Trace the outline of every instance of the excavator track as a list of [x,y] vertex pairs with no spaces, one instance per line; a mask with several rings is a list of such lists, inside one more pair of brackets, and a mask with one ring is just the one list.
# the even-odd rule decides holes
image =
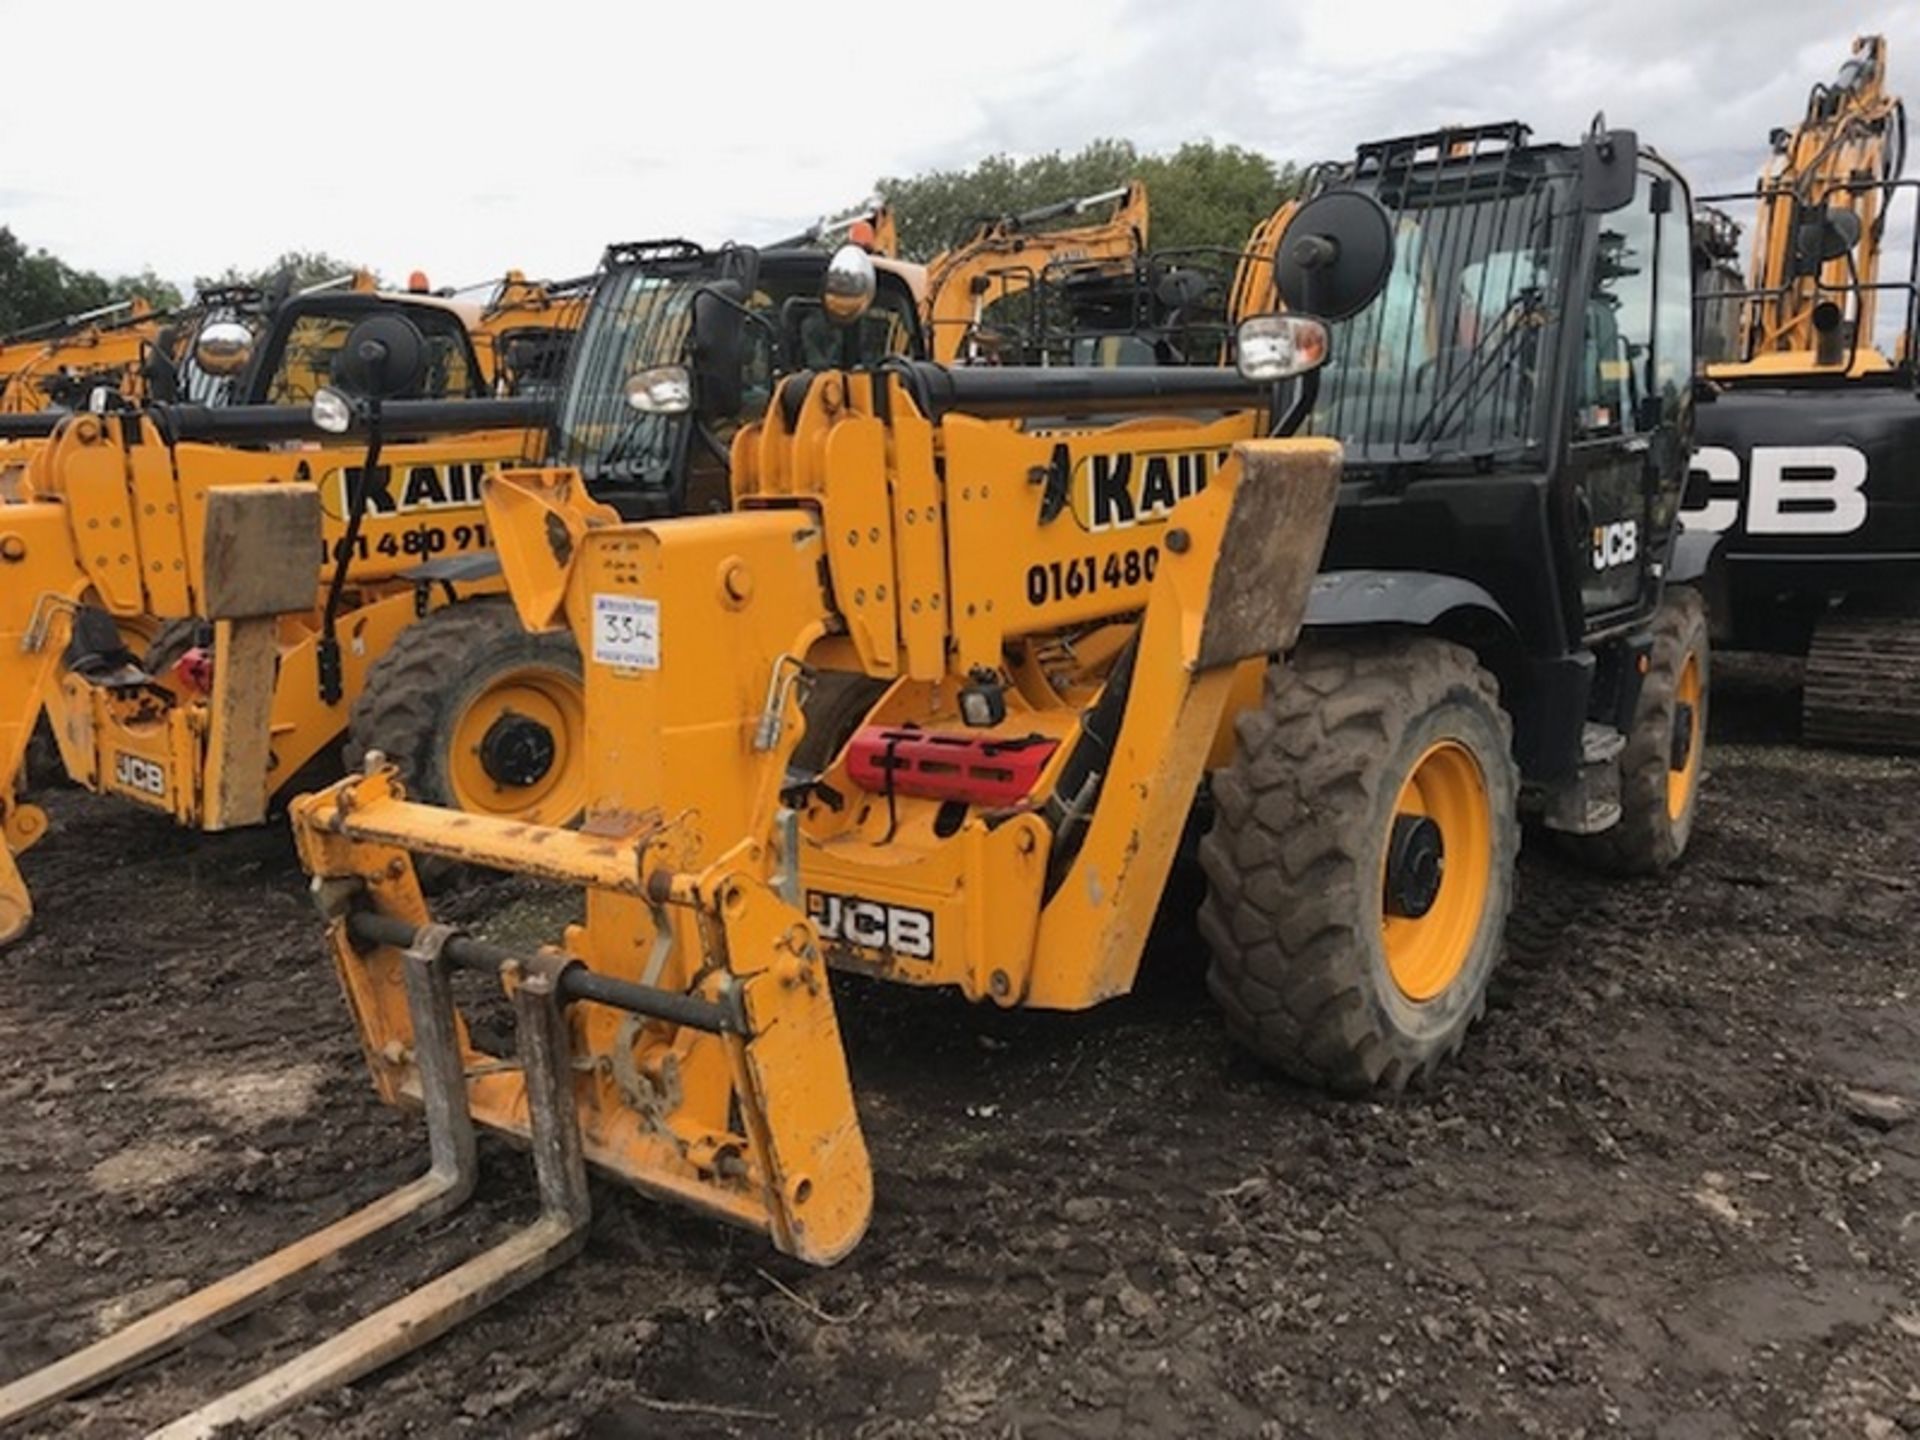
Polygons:
[[1817,628],[1808,654],[1802,704],[1802,738],[1813,744],[1879,751],[1920,752],[1920,616],[1851,616],[1838,613],[1823,620]]

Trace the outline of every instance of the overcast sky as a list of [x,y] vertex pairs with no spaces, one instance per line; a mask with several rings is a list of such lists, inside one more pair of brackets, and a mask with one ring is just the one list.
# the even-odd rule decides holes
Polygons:
[[996,150],[1026,156],[1111,135],[1157,150],[1204,137],[1303,162],[1347,155],[1357,141],[1459,121],[1524,118],[1542,138],[1572,138],[1599,108],[1678,162],[1700,192],[1750,184],[1771,128],[1798,120],[1809,84],[1831,78],[1859,30],[1888,34],[1894,87],[1920,96],[1920,5],[1819,0],[1467,0],[1467,4],[1218,0],[969,0],[958,6],[826,3],[466,4],[180,0],[159,21],[152,6],[105,1],[80,12],[39,0],[0,0],[0,32],[11,60],[0,88],[0,225],[82,267],[116,274],[150,265],[178,283],[232,264],[256,268],[287,248],[322,249],[401,278],[418,266],[438,285],[477,282],[513,266],[552,277],[590,270],[606,242],[678,234],[705,241],[772,239],[864,198],[877,177],[966,164]]

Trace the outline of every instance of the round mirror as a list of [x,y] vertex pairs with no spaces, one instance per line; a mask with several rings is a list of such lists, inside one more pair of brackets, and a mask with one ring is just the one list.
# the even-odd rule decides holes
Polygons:
[[215,320],[201,327],[195,340],[194,359],[199,368],[208,374],[222,377],[235,375],[245,367],[251,358],[254,341],[253,333],[245,324],[232,320]]
[[418,385],[428,361],[426,343],[418,327],[407,317],[394,311],[372,313],[354,326],[332,363],[331,380],[351,395],[385,400],[406,394]]
[[827,318],[836,325],[844,327],[856,323],[870,307],[877,290],[877,275],[871,256],[857,245],[843,245],[829,260],[822,287],[822,305]]
[[1332,322],[1344,319],[1367,307],[1386,285],[1393,265],[1394,240],[1392,219],[1371,195],[1343,189],[1322,194],[1302,205],[1286,228],[1274,259],[1275,284],[1288,309]]
[[1843,258],[1858,245],[1863,230],[1858,212],[1825,206],[1815,210],[1801,223],[1796,239],[1799,259],[1808,264],[1822,263]]

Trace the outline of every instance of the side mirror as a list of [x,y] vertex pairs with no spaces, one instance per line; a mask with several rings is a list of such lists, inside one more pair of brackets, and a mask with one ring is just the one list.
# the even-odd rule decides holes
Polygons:
[[1156,300],[1169,312],[1184,312],[1198,306],[1206,297],[1212,282],[1206,274],[1194,269],[1167,269],[1159,275],[1154,287]]
[[690,362],[695,381],[694,391],[697,410],[705,421],[724,421],[737,415],[743,402],[743,380],[746,316],[741,313],[749,297],[746,286],[737,279],[723,279],[702,288],[692,299],[691,344]]
[[1826,262],[1843,258],[1858,244],[1862,231],[1861,221],[1857,212],[1820,205],[1803,210],[1796,225],[1794,238],[1795,258],[1805,273],[1810,273]]
[[1639,151],[1636,132],[1629,130],[1607,130],[1602,117],[1596,116],[1593,128],[1581,143],[1581,192],[1583,208],[1592,213],[1606,213],[1620,209],[1632,201],[1637,186]]
[[1345,319],[1367,307],[1385,287],[1393,269],[1394,231],[1392,219],[1378,201],[1359,191],[1341,190],[1324,193],[1302,205],[1289,223],[1273,258],[1275,283],[1288,310],[1331,322]]
[[403,315],[391,311],[370,315],[355,325],[332,363],[332,379],[337,387],[358,398],[383,401],[407,394],[419,385],[427,364],[427,345],[418,327]]
[[236,375],[246,367],[253,355],[254,337],[252,330],[238,321],[220,320],[203,325],[195,340],[193,357],[200,369],[210,375],[225,377]]
[[830,322],[841,328],[848,328],[857,323],[870,307],[877,292],[877,275],[871,256],[858,246],[849,244],[841,247],[830,259],[823,281],[822,308]]
[[142,347],[140,369],[148,401],[173,404],[179,397],[179,375],[170,353],[177,340],[176,332],[164,329],[156,338],[156,342]]

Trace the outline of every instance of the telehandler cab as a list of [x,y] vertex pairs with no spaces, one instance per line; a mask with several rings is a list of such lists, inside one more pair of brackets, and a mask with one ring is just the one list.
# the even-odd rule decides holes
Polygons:
[[[1500,951],[1523,809],[1658,862],[1684,846],[1699,776],[1706,660],[1674,530],[1690,409],[1689,205],[1684,183],[1623,130],[1543,146],[1508,124],[1369,145],[1292,215],[1276,250],[1274,287],[1289,309],[1242,321],[1235,368],[949,368],[893,357],[790,375],[731,445],[731,513],[625,522],[564,468],[500,476],[485,497],[516,607],[531,629],[567,625],[586,658],[587,818],[571,831],[451,812],[411,801],[377,754],[362,774],[295,803],[295,828],[374,1081],[384,1099],[425,1109],[433,1165],[421,1179],[0,1393],[0,1423],[87,1387],[259,1304],[317,1265],[463,1203],[476,1183],[475,1123],[530,1144],[543,1210],[526,1230],[161,1433],[199,1436],[272,1414],[403,1354],[573,1254],[588,1223],[587,1169],[762,1233],[780,1250],[823,1265],[847,1255],[867,1227],[873,1185],[827,975],[832,964],[1009,1006],[1082,1008],[1128,990],[1185,826],[1203,822],[1212,983],[1235,1034],[1265,1061],[1347,1092],[1413,1083],[1461,1045]],[[413,872],[415,855],[478,863],[585,887],[586,918],[551,947],[516,953],[433,922]],[[452,996],[453,969],[498,976],[517,1016],[518,1056],[483,1054]],[[876,288],[869,258],[846,250],[828,268],[822,310],[854,327]]]

